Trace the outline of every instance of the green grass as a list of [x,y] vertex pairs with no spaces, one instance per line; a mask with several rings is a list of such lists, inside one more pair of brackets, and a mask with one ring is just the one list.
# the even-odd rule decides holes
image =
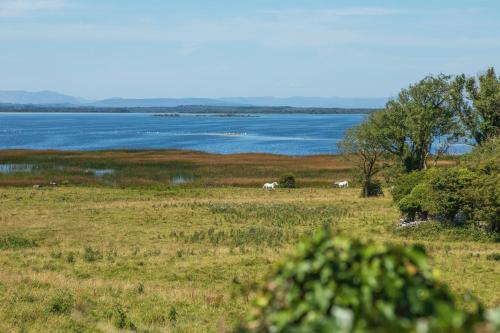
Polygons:
[[10,249],[14,249],[29,248],[36,246],[36,242],[32,240],[21,237],[20,236],[12,235],[6,234],[8,235],[1,235],[0,238],[0,250]]
[[389,196],[370,199],[359,199],[359,189],[305,188],[268,192],[255,188],[230,187],[192,188],[178,187],[136,188],[63,186],[52,188],[0,187],[0,331],[51,332],[114,332],[120,330],[135,330],[141,332],[222,332],[231,328],[248,310],[254,284],[263,282],[275,263],[293,248],[297,241],[323,225],[329,225],[335,233],[383,242],[423,243],[429,251],[433,265],[441,271],[441,277],[458,295],[470,291],[490,307],[500,304],[500,265],[498,261],[498,243],[483,235],[475,236],[463,231],[449,231],[443,227],[430,225],[414,231],[395,229],[399,215]]

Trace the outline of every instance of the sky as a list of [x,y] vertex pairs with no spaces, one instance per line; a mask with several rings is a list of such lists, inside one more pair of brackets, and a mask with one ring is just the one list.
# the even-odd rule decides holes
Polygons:
[[364,0],[133,0],[0,0],[0,90],[52,90],[71,95],[92,99],[120,96],[134,98],[165,97],[306,96],[341,97],[393,97],[402,88],[430,74],[446,73],[475,75],[493,65],[500,71],[500,0],[494,0]]

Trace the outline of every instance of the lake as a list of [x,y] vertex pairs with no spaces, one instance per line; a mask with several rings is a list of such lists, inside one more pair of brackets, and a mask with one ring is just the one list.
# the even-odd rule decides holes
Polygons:
[[[0,149],[43,149],[76,150],[139,149],[183,149],[196,150],[214,153],[231,153],[254,152],[294,155],[306,155],[338,153],[336,143],[341,140],[346,130],[362,121],[367,115],[359,114],[265,114],[243,116],[237,116],[186,114],[159,117],[148,113],[0,113]],[[454,149],[459,152],[463,149],[458,146]]]

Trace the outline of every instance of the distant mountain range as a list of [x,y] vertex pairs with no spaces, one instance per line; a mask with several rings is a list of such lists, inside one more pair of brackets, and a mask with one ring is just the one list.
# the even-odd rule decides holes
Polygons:
[[353,98],[331,97],[308,97],[298,96],[282,98],[267,96],[269,97],[245,97],[223,98],[218,99],[225,102],[247,105],[258,106],[279,106],[302,107],[340,108],[380,108],[384,107],[389,98]]
[[115,108],[124,107],[174,107],[186,105],[213,106],[259,106],[268,107],[277,106],[300,107],[335,108],[382,108],[389,98],[351,98],[329,97],[300,97],[300,96],[284,98],[270,97],[242,97],[220,98],[215,99],[209,98],[152,98],[146,99],[112,98],[95,101],[91,101],[50,91],[31,92],[23,91],[0,91],[0,103],[5,104],[30,104],[47,106],[86,107],[111,107]]
[[48,91],[31,92],[23,91],[0,91],[0,103],[11,104],[27,104],[48,105],[52,104],[57,105],[61,105],[76,104],[85,103],[85,100],[62,94],[56,92]]
[[87,104],[88,105],[99,107],[174,107],[188,105],[211,106],[243,106],[238,103],[226,102],[221,100],[205,98],[162,98],[140,99],[115,98],[108,99],[97,101]]

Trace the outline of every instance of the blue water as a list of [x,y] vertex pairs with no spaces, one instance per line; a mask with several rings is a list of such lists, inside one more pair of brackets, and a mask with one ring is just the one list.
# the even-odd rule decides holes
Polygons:
[[[254,115],[247,117],[224,117],[213,115],[199,115],[189,114],[172,117],[156,117],[151,114],[137,113],[132,114],[128,113],[115,114],[105,113],[92,114],[88,113],[0,113],[0,149],[15,149],[101,150],[112,149],[184,149],[204,151],[214,153],[230,153],[257,152],[293,155],[306,155],[338,153],[337,142],[342,139],[346,130],[363,121],[367,115],[357,114],[353,115],[339,114],[276,114]],[[450,153],[461,153],[471,149],[466,145],[455,145],[450,149]]]
[[0,113],[0,149],[8,148],[78,150],[123,149],[187,149],[218,153],[260,152],[294,155],[302,155],[332,153],[337,153],[336,143],[343,138],[345,130],[361,122],[366,115],[351,115],[273,114],[257,115],[250,117],[230,117],[190,115],[182,115],[178,117],[156,117],[151,114],[136,113],[132,114],[32,113]]

